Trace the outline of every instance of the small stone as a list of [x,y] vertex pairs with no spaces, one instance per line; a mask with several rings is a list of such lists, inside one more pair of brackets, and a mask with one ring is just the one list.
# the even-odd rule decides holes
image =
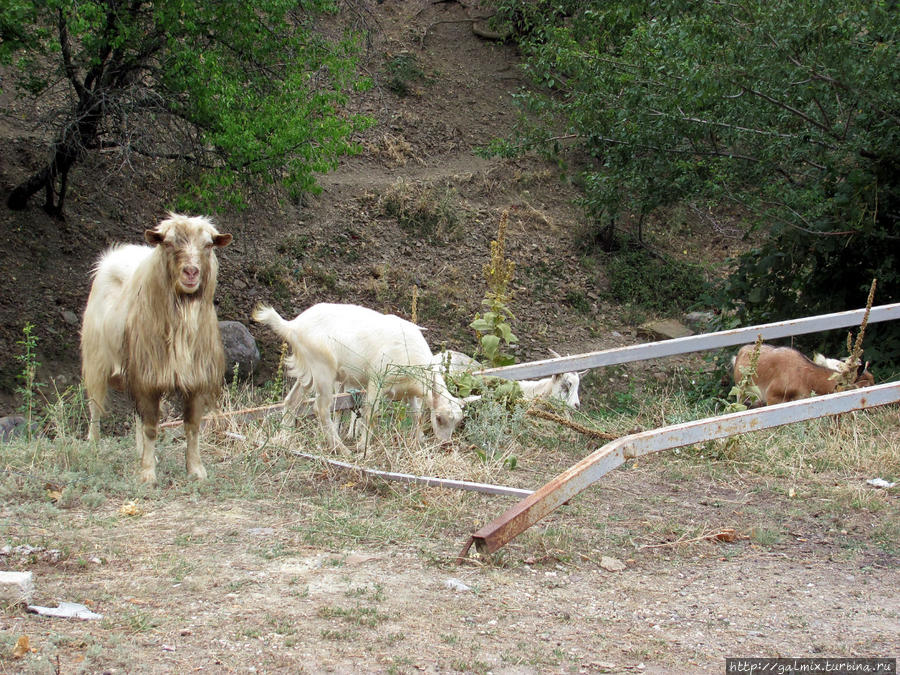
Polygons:
[[10,416],[0,417],[0,442],[7,442],[20,437],[26,433],[27,427],[26,419],[18,415],[12,415]]
[[34,590],[33,579],[32,572],[18,572],[0,571],[0,605],[13,605],[21,603],[30,604]]
[[471,590],[471,587],[470,587],[458,579],[454,578],[450,578],[445,581],[444,585],[447,589],[454,590],[458,592],[466,592]]
[[608,571],[615,572],[626,570],[626,564],[615,558],[608,556],[601,556],[600,567]]
[[653,321],[642,324],[638,329],[640,333],[643,333],[657,339],[674,339],[689,336],[694,334],[694,332],[676,320],[668,319],[667,320]]

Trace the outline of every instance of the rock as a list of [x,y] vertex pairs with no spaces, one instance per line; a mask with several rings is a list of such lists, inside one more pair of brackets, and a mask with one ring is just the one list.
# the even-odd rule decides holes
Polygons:
[[32,572],[18,572],[0,571],[0,606],[5,606],[23,603],[27,604],[30,603],[34,590]]
[[244,324],[236,321],[220,321],[219,326],[222,337],[225,354],[226,369],[225,374],[226,381],[231,382],[233,375],[235,363],[238,363],[238,379],[250,379],[260,360],[260,354],[254,338]]
[[68,324],[72,326],[80,326],[80,320],[77,314],[69,310],[64,310],[62,313],[62,317],[64,321]]
[[671,319],[665,319],[667,320],[653,321],[642,324],[639,328],[639,332],[649,335],[654,338],[659,339],[671,339],[689,336],[695,333],[678,321]]
[[601,556],[600,567],[607,571],[616,572],[626,570],[626,564],[615,558],[608,556]]
[[711,323],[715,316],[713,312],[709,311],[693,311],[685,314],[683,318],[686,323],[699,330],[703,330]]
[[26,418],[18,415],[12,415],[10,416],[0,417],[0,443],[4,442],[8,442],[14,439],[23,436],[27,430]]

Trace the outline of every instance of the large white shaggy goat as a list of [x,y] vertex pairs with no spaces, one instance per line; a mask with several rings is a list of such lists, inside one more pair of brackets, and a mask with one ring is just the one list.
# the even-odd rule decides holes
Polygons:
[[207,218],[172,214],[144,235],[148,245],[115,245],[102,255],[95,266],[92,286],[84,314],[81,335],[82,374],[90,411],[89,440],[99,439],[99,419],[103,412],[109,386],[126,390],[134,401],[139,421],[136,431],[138,453],[141,457],[140,480],[148,484],[156,481],[155,441],[158,435],[160,399],[165,393],[178,392],[183,398],[186,442],[186,466],[188,475],[202,481],[207,475],[199,454],[199,425],[205,410],[219,392],[224,374],[224,355],[213,299],[217,278],[218,262],[213,248],[229,245],[233,236],[219,232]]
[[386,315],[358,305],[319,303],[309,308],[290,321],[285,320],[270,306],[258,306],[252,318],[268,326],[291,346],[292,352],[288,362],[288,374],[298,379],[284,401],[287,411],[295,411],[308,391],[314,392],[316,414],[329,440],[334,447],[345,450],[331,413],[335,393],[342,389],[360,388],[367,390],[366,411],[370,410],[377,396],[384,395],[389,399],[406,401],[413,408],[419,429],[418,399],[424,400],[431,413],[432,430],[440,440],[447,441],[463,417],[462,402],[450,394],[440,373],[431,367],[432,353],[418,326],[395,315]]
[[[759,389],[761,397],[758,405],[769,405],[792,401],[810,396],[814,392],[819,395],[833,394],[838,384],[837,370],[823,365],[816,364],[800,352],[790,347],[776,347],[761,343],[756,373],[752,381]],[[739,384],[748,370],[755,345],[749,344],[741,347],[733,362],[733,376],[735,384]],[[874,385],[874,378],[864,365],[857,372],[852,387],[856,388]],[[836,365],[841,362],[832,361]]]
[[[573,408],[578,408],[580,404],[579,394],[580,374],[574,371],[563,373],[558,373],[548,377],[537,380],[518,380],[523,398],[527,400],[538,399],[558,399]],[[481,370],[485,367],[476,360],[461,352],[450,350],[446,350],[433,355],[433,364],[442,369],[441,372],[457,373],[462,372],[476,372]],[[552,356],[559,357],[557,353],[551,350]]]

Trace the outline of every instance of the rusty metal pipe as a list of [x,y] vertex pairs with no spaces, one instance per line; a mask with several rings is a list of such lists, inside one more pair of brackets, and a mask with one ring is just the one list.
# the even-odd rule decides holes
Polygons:
[[720,438],[784,425],[795,422],[893,403],[900,401],[900,381],[864,388],[693,421],[622,437],[603,446],[568,469],[471,536],[457,558],[458,563],[465,559],[473,542],[480,553],[492,553],[591,485],[628,458]]

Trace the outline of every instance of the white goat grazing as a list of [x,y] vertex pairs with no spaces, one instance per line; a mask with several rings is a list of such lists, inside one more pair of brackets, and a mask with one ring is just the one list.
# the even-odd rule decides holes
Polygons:
[[[415,399],[423,398],[430,409],[433,432],[441,441],[448,441],[463,416],[463,402],[449,394],[442,376],[431,365],[432,354],[418,326],[397,316],[384,314],[356,305],[320,303],[307,309],[291,321],[284,320],[272,307],[258,306],[252,315],[255,320],[267,325],[291,346],[292,352],[288,362],[288,374],[298,379],[285,400],[287,411],[295,411],[307,391],[314,390],[316,414],[333,447],[345,449],[331,415],[334,395],[341,388],[359,388],[367,391],[366,410],[370,410],[377,396],[384,393],[389,399],[405,401],[415,408]],[[418,430],[420,410],[414,409]]]
[[[546,398],[561,400],[567,405],[574,408],[578,408],[580,404],[579,394],[580,378],[579,372],[572,372],[560,373],[538,380],[518,380],[523,398],[527,400]],[[474,372],[482,370],[484,366],[476,360],[461,352],[450,350],[445,350],[433,356],[432,363],[440,368],[442,372],[456,373],[461,372]],[[551,354],[558,358],[560,356],[551,350]],[[477,400],[476,396],[466,400]]]
[[148,246],[116,245],[102,255],[94,268],[94,278],[84,314],[81,336],[82,373],[90,410],[89,440],[99,439],[99,424],[109,387],[126,390],[134,401],[140,422],[136,430],[138,452],[141,456],[140,480],[149,484],[156,481],[155,442],[157,438],[160,400],[164,393],[179,392],[183,399],[187,474],[202,481],[207,475],[199,454],[199,424],[205,408],[217,395],[224,377],[224,354],[213,300],[219,267],[213,248],[229,245],[232,235],[219,233],[207,218],[169,214],[169,218],[144,232]]
[[839,359],[830,358],[816,352],[813,359],[813,362],[818,365],[840,372],[843,367],[844,362]]

